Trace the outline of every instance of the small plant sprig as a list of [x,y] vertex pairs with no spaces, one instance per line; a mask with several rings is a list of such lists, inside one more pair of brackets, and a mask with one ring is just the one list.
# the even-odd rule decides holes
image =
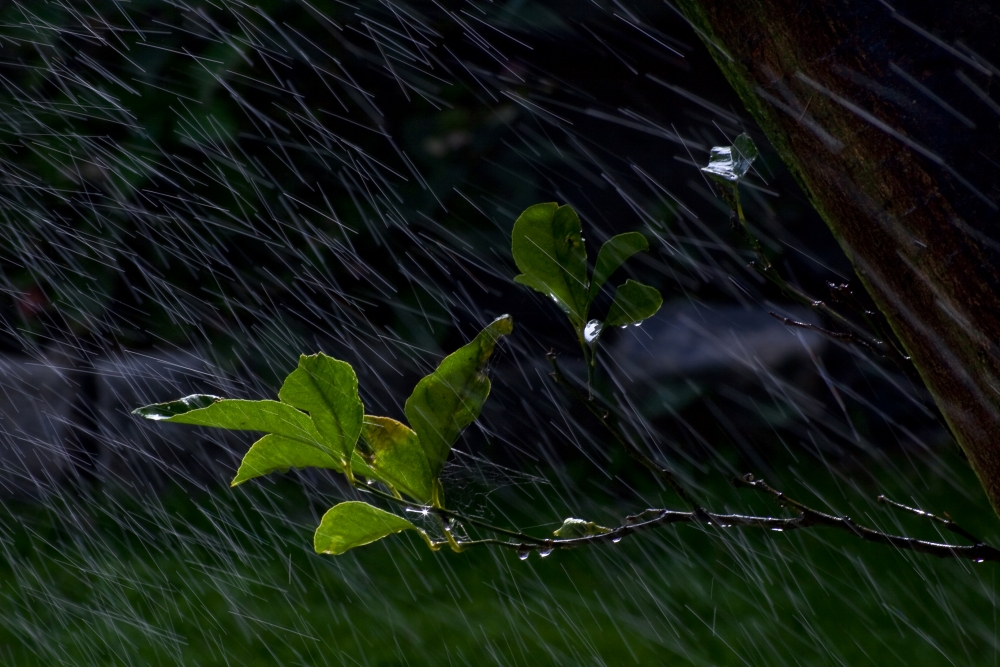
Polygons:
[[300,357],[298,367],[284,380],[276,401],[227,399],[201,394],[136,409],[134,414],[151,420],[265,433],[246,453],[231,486],[290,468],[321,468],[339,472],[357,490],[412,513],[435,518],[439,528],[435,536],[399,514],[356,499],[339,503],[325,513],[313,536],[316,552],[336,555],[407,530],[416,531],[432,551],[447,546],[457,552],[476,546],[489,545],[515,550],[523,560],[534,551],[545,557],[555,550],[618,542],[628,535],[678,523],[698,523],[722,530],[738,526],[779,532],[826,526],[868,541],[945,558],[1000,562],[1000,552],[951,521],[879,496],[878,501],[930,520],[969,541],[970,545],[939,543],[894,535],[809,507],[748,474],[732,484],[765,494],[795,515],[782,517],[710,512],[701,506],[673,470],[645,453],[619,425],[620,408],[594,396],[591,388],[597,339],[604,327],[634,324],[656,313],[663,300],[654,288],[629,280],[620,286],[605,321],[588,320],[590,306],[605,280],[630,256],[648,246],[638,232],[616,236],[602,247],[589,282],[579,218],[570,206],[540,204],[527,209],[516,221],[512,238],[515,261],[522,272],[515,280],[553,298],[570,320],[591,369],[585,389],[562,373],[554,354],[549,354],[552,378],[596,417],[616,443],[678,495],[689,509],[648,509],[626,517],[618,527],[605,527],[583,519],[569,518],[548,538],[494,525],[447,507],[439,475],[461,431],[477,419],[492,387],[484,371],[499,339],[513,332],[513,320],[505,314],[485,327],[471,342],[444,358],[434,372],[420,380],[403,406],[408,425],[388,417],[365,414],[354,369],[347,363],[321,353]]
[[[463,429],[477,418],[492,386],[484,370],[498,340],[513,331],[513,319],[505,315],[493,321],[471,342],[446,357],[433,373],[420,380],[403,407],[409,426],[389,417],[366,415],[358,391],[358,379],[351,365],[321,353],[300,357],[298,367],[284,380],[276,401],[225,399],[208,395],[192,395],[176,401],[145,406],[133,412],[150,420],[267,433],[248,450],[231,485],[235,486],[253,478],[292,468],[324,468],[343,473],[349,484],[407,505],[413,503],[443,519],[455,516],[445,509],[443,488],[438,478],[452,447]],[[313,537],[316,552],[337,554],[406,529],[417,530],[433,550],[441,546],[410,521],[363,502],[351,501],[336,505],[325,514]],[[359,478],[383,484],[390,493],[383,493],[360,482]],[[441,521],[446,542],[458,547],[445,521]]]
[[587,254],[582,235],[582,225],[576,212],[571,206],[552,203],[541,203],[527,208],[515,222],[512,234],[512,250],[514,261],[521,273],[514,280],[551,298],[565,313],[581,347],[588,368],[588,388],[592,389],[599,338],[606,327],[624,327],[639,323],[656,314],[662,304],[662,296],[655,288],[630,279],[618,287],[605,320],[590,319],[590,309],[606,281],[632,255],[648,249],[648,242],[640,232],[630,232],[614,236],[600,248],[592,274],[588,280]]
[[[758,259],[750,264],[759,274],[774,284],[787,296],[824,314],[847,331],[832,331],[819,326],[785,317],[773,312],[768,313],[787,325],[812,330],[842,342],[849,343],[895,361],[903,371],[912,374],[909,358],[895,339],[894,334],[879,322],[877,314],[862,307],[852,299],[848,303],[858,312],[875,335],[867,331],[833,308],[823,300],[815,299],[784,279],[769,260],[760,242],[750,228],[742,207],[739,187],[749,173],[754,162],[759,157],[759,151],[750,136],[743,132],[735,139],[732,146],[716,146],[711,149],[708,165],[700,169],[713,179],[735,215],[734,225],[745,239]],[[853,296],[848,285],[830,283],[831,294],[835,300],[842,301]]]

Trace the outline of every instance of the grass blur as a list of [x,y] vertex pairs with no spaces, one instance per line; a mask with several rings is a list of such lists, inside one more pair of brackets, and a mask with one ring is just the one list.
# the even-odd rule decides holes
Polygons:
[[[244,489],[192,495],[180,489],[141,502],[102,494],[43,504],[7,503],[0,518],[0,662],[6,665],[550,665],[943,665],[984,665],[996,662],[995,567],[900,553],[823,529],[780,535],[679,526],[626,539],[621,544],[519,560],[514,552],[494,550],[430,554],[418,540],[401,535],[336,558],[311,553],[311,533],[324,507],[308,500],[294,480],[279,480]],[[894,518],[911,535],[935,538],[934,529],[917,519],[873,511],[863,500],[852,516],[892,528]],[[986,502],[951,498],[947,509],[977,530],[997,531]],[[742,501],[742,510],[775,511],[767,501],[719,488],[713,489],[722,503]],[[506,499],[523,509],[510,517],[515,523],[537,521],[539,512],[515,493]],[[927,489],[928,497],[949,498],[944,483]],[[859,489],[846,494],[891,493],[893,488]],[[816,493],[836,495],[835,484],[814,486]],[[970,472],[965,488],[976,489]]]

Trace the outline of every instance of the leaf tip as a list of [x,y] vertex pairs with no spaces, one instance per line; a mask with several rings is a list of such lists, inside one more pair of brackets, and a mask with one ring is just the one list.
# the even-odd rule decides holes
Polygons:
[[508,314],[504,314],[495,319],[489,326],[498,335],[508,335],[512,333],[514,325],[514,319]]
[[144,406],[134,409],[131,414],[148,419],[156,421],[168,420],[174,417],[196,410],[206,408],[224,399],[217,396],[200,394],[193,394],[175,401]]

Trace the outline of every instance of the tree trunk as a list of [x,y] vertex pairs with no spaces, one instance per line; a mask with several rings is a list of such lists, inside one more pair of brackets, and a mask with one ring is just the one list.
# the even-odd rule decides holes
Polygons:
[[902,342],[978,476],[995,510],[1000,514],[1000,248],[1000,129],[1000,103],[990,94],[1000,81],[1000,5],[989,2],[922,2],[906,7],[865,0],[678,0],[684,12],[747,107],[832,230],[864,284]]

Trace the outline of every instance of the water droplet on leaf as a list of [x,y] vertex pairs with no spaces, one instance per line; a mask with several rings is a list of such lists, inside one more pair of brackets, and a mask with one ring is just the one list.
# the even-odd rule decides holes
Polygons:
[[596,320],[590,320],[586,325],[583,333],[585,342],[589,345],[594,346],[597,342],[603,330],[604,325],[601,321],[594,319]]

